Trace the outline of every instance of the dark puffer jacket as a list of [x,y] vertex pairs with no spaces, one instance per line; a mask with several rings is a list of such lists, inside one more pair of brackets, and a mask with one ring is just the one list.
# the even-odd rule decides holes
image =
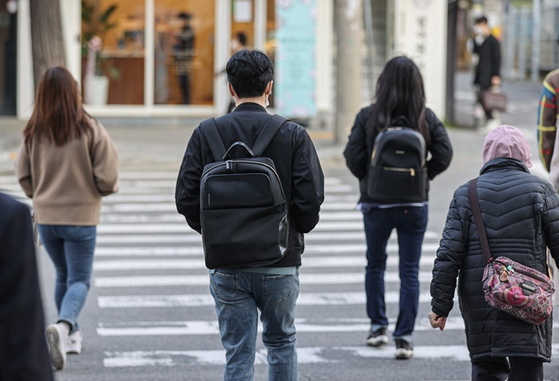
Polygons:
[[[532,325],[491,307],[485,301],[482,286],[482,275],[486,264],[475,225],[468,194],[468,187],[466,183],[455,191],[433,269],[433,279],[431,285],[432,311],[440,316],[447,316],[452,309],[457,276],[460,308],[465,322],[468,347],[472,361],[487,356],[503,357],[508,356],[536,357],[550,362],[552,339],[552,317],[540,326]],[[549,183],[530,174],[523,162],[508,158],[498,158],[490,161],[482,168],[478,182],[478,196],[492,257],[505,256],[547,274],[546,255],[546,245],[550,248],[553,258],[559,259],[559,196]]]

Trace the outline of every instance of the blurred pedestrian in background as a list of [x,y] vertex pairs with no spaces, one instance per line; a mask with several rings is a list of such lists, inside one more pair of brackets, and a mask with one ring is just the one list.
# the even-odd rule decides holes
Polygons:
[[487,130],[497,127],[499,121],[494,119],[493,111],[486,106],[483,100],[483,93],[492,90],[493,87],[500,86],[501,82],[500,73],[501,58],[499,41],[491,34],[491,30],[488,25],[487,17],[483,16],[476,19],[474,27],[473,53],[477,54],[477,63],[475,68],[474,85],[476,89],[477,98],[483,109],[485,116],[485,126]]
[[0,380],[37,381],[54,381],[52,370],[49,362],[47,345],[45,340],[44,331],[45,327],[33,237],[33,232],[29,209],[26,205],[20,203],[8,196],[0,193],[0,323]]
[[[559,108],[559,97],[556,95],[559,90],[559,68],[548,73],[544,80],[539,104],[537,121],[538,125],[537,135],[538,139],[539,154],[542,162],[549,173],[550,171],[549,180],[556,190],[559,190],[559,148],[557,148],[557,124],[558,120],[557,115]],[[557,42],[559,45],[559,37]]]
[[[542,325],[533,325],[490,306],[485,300],[482,280],[486,262],[474,217],[466,183],[454,192],[434,266],[431,285],[432,311],[429,317],[433,328],[444,329],[447,317],[453,307],[457,277],[460,308],[466,327],[466,338],[472,364],[472,380],[543,381],[543,362],[551,361],[552,331],[552,318],[547,319]],[[530,174],[528,168],[532,166],[528,140],[520,130],[512,126],[502,125],[486,135],[483,150],[483,163],[477,183],[479,204],[492,257],[504,256],[522,264],[547,274],[546,246],[550,248],[553,257],[559,260],[559,196],[549,183]]]
[[[399,273],[401,282],[398,319],[393,335],[396,346],[396,358],[407,359],[413,356],[413,347],[412,336],[418,311],[419,295],[419,281],[418,276],[423,237],[427,226],[428,214],[428,182],[448,167],[452,157],[452,148],[445,127],[432,111],[425,107],[425,96],[422,76],[414,62],[408,58],[401,56],[389,60],[377,82],[375,103],[361,110],[356,117],[344,154],[347,165],[353,174],[359,179],[361,195],[358,206],[363,213],[367,247],[367,261],[365,286],[367,298],[367,312],[371,322],[371,327],[367,341],[368,345],[377,347],[388,343],[384,277],[387,257],[386,246],[393,229],[397,229],[399,248]],[[389,202],[371,197],[367,191],[368,176],[376,137],[391,126],[401,126],[402,122],[422,135],[426,144],[425,154],[430,153],[430,159],[424,164],[428,178],[425,182],[424,197],[418,202],[409,202],[395,198]]]
[[108,133],[100,123],[84,111],[77,83],[64,67],[55,67],[47,70],[42,76],[38,86],[33,114],[24,131],[24,140],[19,152],[16,168],[16,173],[20,184],[27,196],[33,199],[34,217],[37,224],[40,238],[56,269],[55,301],[58,311],[57,323],[49,326],[46,331],[53,366],[57,369],[65,368],[66,352],[80,354],[82,335],[77,320],[86,300],[90,284],[96,236],[96,226],[99,222],[102,197],[117,192],[118,162],[116,149]]

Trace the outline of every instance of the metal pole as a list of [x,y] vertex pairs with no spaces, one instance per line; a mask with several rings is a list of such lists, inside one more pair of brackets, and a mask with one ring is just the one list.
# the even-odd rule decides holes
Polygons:
[[529,53],[527,49],[527,43],[529,36],[528,24],[530,15],[528,7],[522,6],[520,14],[520,29],[519,44],[518,69],[519,79],[523,80],[526,79],[527,61],[527,56]]
[[374,89],[375,85],[374,80],[374,63],[373,59],[374,53],[374,33],[373,24],[372,9],[371,0],[363,0],[364,8],[364,12],[365,28],[367,47],[367,69],[368,88],[371,93],[369,98],[373,99],[372,98],[374,94]]
[[505,72],[507,77],[512,79],[516,78],[518,74],[515,69],[514,63],[515,53],[515,49],[517,37],[516,29],[518,14],[518,9],[512,5],[509,9],[507,16],[507,24],[506,43],[505,68]]
[[533,0],[532,18],[533,22],[532,33],[532,48],[531,71],[531,82],[539,82],[539,75],[541,47],[541,29],[542,25],[541,20],[541,0]]

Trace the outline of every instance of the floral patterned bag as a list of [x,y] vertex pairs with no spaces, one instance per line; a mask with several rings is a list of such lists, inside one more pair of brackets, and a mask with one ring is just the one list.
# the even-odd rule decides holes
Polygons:
[[488,263],[485,268],[482,280],[485,299],[489,305],[504,312],[508,313],[526,322],[536,325],[540,325],[552,315],[552,300],[555,286],[548,276],[534,269],[503,256],[493,259],[490,253],[485,229],[481,215],[477,193],[477,178],[469,182],[469,195],[475,222],[483,251]]

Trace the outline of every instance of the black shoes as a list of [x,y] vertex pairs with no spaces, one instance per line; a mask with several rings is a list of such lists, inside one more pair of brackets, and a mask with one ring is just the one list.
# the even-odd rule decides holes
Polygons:
[[386,328],[380,328],[374,331],[371,330],[367,339],[367,345],[374,347],[378,347],[387,344],[389,340],[388,336],[386,334]]
[[411,343],[405,340],[401,339],[395,339],[396,349],[395,355],[396,359],[408,359],[412,357],[414,353],[413,346]]

